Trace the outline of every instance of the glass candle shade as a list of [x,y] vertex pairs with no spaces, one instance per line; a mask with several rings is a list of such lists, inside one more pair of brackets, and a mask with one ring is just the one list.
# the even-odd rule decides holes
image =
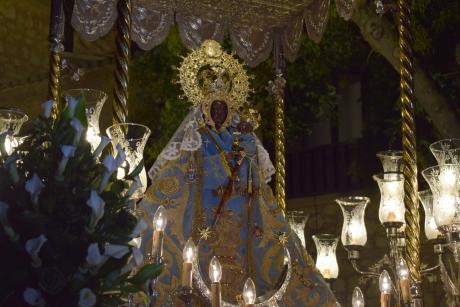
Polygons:
[[379,289],[381,293],[387,294],[391,294],[392,290],[392,282],[390,276],[386,270],[383,270],[379,278]]
[[255,303],[256,299],[256,290],[255,285],[252,279],[251,278],[247,278],[243,288],[243,298],[245,305],[251,305]]
[[320,272],[325,279],[334,279],[338,277],[339,271],[336,255],[336,249],[338,241],[338,237],[330,234],[313,235],[312,237],[315,243],[317,252],[316,267]]
[[380,190],[381,196],[379,210],[379,220],[384,225],[387,223],[403,223],[404,225],[405,220],[404,216],[405,212],[404,199],[404,179],[402,174],[398,173],[385,173],[372,176],[378,184]]
[[7,132],[4,144],[0,144],[1,147],[2,145],[9,156],[19,144],[19,140],[16,136],[19,132],[23,124],[28,120],[28,116],[22,111],[18,109],[8,108],[6,109],[0,109],[0,134]]
[[376,155],[379,159],[381,162],[383,168],[383,172],[386,173],[401,173],[402,171],[402,151],[396,150],[385,150],[387,151],[382,151],[377,153]]
[[[143,159],[143,152],[147,141],[151,133],[150,129],[145,125],[130,123],[123,124],[116,124],[107,128],[106,133],[110,137],[114,148],[119,144],[120,144],[126,155],[126,159],[128,166],[128,173],[133,171]],[[139,175],[142,186],[133,195],[134,198],[141,198],[147,187],[147,175],[144,167]],[[123,170],[119,170],[118,177],[123,179],[125,175]]]
[[364,307],[364,296],[360,288],[359,287],[355,287],[353,292],[352,299],[352,307]]
[[435,222],[441,232],[445,232],[460,231],[460,164],[446,164],[431,167],[422,171],[422,175],[429,184],[433,197],[433,213]]
[[367,241],[367,236],[364,218],[365,213],[365,209],[370,200],[368,197],[352,196],[348,197],[343,197],[336,199],[336,201],[340,207],[342,211],[343,215],[343,223],[341,237],[342,244],[346,247],[351,246],[364,246]]
[[431,190],[426,190],[418,192],[418,196],[421,203],[424,209],[425,215],[425,223],[424,221],[425,234],[428,240],[432,240],[438,238],[441,234],[438,229],[435,220],[433,212],[433,195]]
[[71,89],[64,92],[63,95],[67,100],[67,96],[76,97],[83,96],[85,103],[85,111],[88,123],[88,126],[86,134],[86,139],[90,144],[93,151],[96,149],[100,142],[101,137],[100,132],[99,120],[102,108],[108,97],[108,95],[104,92],[99,90],[84,88],[79,89]]
[[300,240],[303,247],[304,248],[306,247],[305,238],[305,226],[309,216],[304,213],[306,212],[302,211],[288,211],[286,214],[286,219],[294,233],[298,236]]
[[222,268],[220,263],[216,256],[213,256],[213,257],[209,265],[209,275],[211,282],[215,283],[219,283],[221,281],[222,275]]
[[456,138],[457,139],[445,139],[435,142],[430,145],[430,149],[437,162],[439,165],[446,164],[460,164],[460,139]]

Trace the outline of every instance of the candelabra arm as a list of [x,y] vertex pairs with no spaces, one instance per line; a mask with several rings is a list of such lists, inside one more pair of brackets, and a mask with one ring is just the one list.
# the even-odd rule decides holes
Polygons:
[[421,270],[422,275],[425,275],[433,272],[439,269],[440,267],[440,265],[438,264],[433,266],[432,267]]
[[359,267],[357,259],[349,259],[350,263],[351,263],[353,268],[358,274],[366,276],[373,276],[379,278],[380,274],[379,273],[375,273],[370,271],[362,271]]

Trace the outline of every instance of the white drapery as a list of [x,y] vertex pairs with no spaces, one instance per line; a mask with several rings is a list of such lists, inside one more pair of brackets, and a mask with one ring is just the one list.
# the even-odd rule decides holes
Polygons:
[[[143,50],[148,50],[160,44],[167,36],[171,27],[175,23],[178,27],[182,41],[188,49],[198,48],[205,39],[212,39],[222,42],[226,33],[230,36],[233,49],[240,58],[248,65],[252,67],[256,66],[270,56],[275,43],[279,44],[285,58],[289,61],[294,61],[301,41],[302,32],[305,27],[309,37],[316,42],[320,40],[327,24],[330,5],[330,0],[185,0],[132,0],[132,38]],[[115,23],[117,16],[117,0],[75,0],[72,18],[72,26],[86,39],[92,41],[108,33]],[[353,8],[353,0],[335,0],[336,8],[340,16],[346,19],[350,19]]]

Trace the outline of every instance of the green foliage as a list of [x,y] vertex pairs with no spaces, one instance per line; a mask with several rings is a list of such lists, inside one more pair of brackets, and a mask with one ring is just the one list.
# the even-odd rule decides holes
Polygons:
[[[0,209],[7,210],[0,218],[0,248],[2,255],[2,262],[0,266],[0,305],[11,306],[24,306],[23,292],[27,287],[39,290],[46,306],[77,306],[81,288],[88,288],[97,296],[97,306],[118,306],[127,295],[127,291],[134,292],[143,291],[146,278],[153,278],[159,274],[160,267],[149,265],[141,269],[138,275],[128,278],[134,265],[132,254],[133,250],[131,234],[138,220],[127,208],[128,196],[125,192],[131,182],[127,180],[118,180],[115,175],[111,176],[106,187],[101,186],[101,182],[108,170],[93,156],[89,143],[82,137],[76,140],[77,131],[70,125],[71,121],[79,121],[86,128],[86,120],[84,102],[79,100],[73,115],[67,108],[56,121],[41,116],[35,120],[32,133],[17,149],[15,153],[9,156],[3,152],[0,158]],[[92,192],[96,192],[105,203],[102,217],[94,222],[94,214],[87,203]],[[42,235],[47,239],[36,256],[29,254],[26,248],[27,242]],[[98,265],[90,264],[87,259],[89,245],[96,243],[104,259]],[[114,244],[126,247],[126,253],[118,259],[104,253],[108,244]],[[35,199],[27,187],[33,176],[38,176],[42,186]],[[62,168],[63,154],[62,145],[75,146],[75,154],[69,158],[64,169]]]

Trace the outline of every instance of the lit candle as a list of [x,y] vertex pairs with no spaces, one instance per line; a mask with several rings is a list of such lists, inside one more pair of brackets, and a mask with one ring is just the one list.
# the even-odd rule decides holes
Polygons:
[[336,247],[338,242],[338,238],[333,235],[324,234],[320,235],[316,235],[312,236],[316,246],[317,252],[316,267],[320,272],[325,279],[335,279],[338,277],[339,271],[336,255]]
[[248,278],[245,283],[244,285],[243,292],[243,299],[246,307],[250,307],[254,306],[256,298],[256,289],[253,280],[250,278]]
[[166,210],[163,206],[159,206],[156,211],[154,215],[153,221],[153,225],[154,231],[153,229],[152,244],[152,249],[151,254],[154,258],[156,262],[160,262],[161,260],[163,247],[163,243],[164,231],[167,224]]
[[196,247],[192,239],[190,238],[187,242],[183,250],[183,258],[182,281],[182,286],[188,288],[192,288],[192,263],[195,259],[196,255]]
[[441,195],[434,197],[434,202],[433,211],[436,224],[438,227],[441,226],[448,225],[452,224],[456,214],[456,202],[455,197],[449,193],[444,193]]
[[7,135],[5,139],[4,144],[5,151],[6,151],[8,155],[11,155],[17,146],[19,145],[15,137],[11,135]]
[[358,221],[352,220],[349,225],[348,227],[348,231],[350,239],[350,245],[353,245],[362,246],[366,243],[367,239],[367,236],[366,231],[362,224]]
[[455,185],[457,180],[456,171],[455,173],[454,169],[448,168],[443,168],[439,176],[439,180],[440,186],[442,190],[448,190],[452,189]]
[[98,146],[101,140],[101,138],[97,133],[94,128],[90,126],[91,127],[88,127],[86,134],[86,139],[91,146],[92,151],[94,151]]
[[212,283],[211,284],[211,299],[212,307],[220,307],[221,305],[221,296],[220,283],[222,275],[222,269],[220,263],[217,258],[217,257],[214,256],[211,261],[209,267],[209,276]]
[[391,279],[387,271],[383,270],[384,271],[380,274],[379,281],[379,287],[381,294],[381,300],[380,298],[381,303],[381,307],[388,307],[390,306],[391,292],[392,288],[391,283]]
[[352,299],[352,306],[355,307],[364,307],[364,297],[362,292],[360,288],[359,287],[355,287],[353,292]]
[[409,303],[410,299],[410,290],[409,271],[407,265],[404,259],[400,258],[398,261],[396,269],[397,269],[397,274],[398,274],[401,291],[402,293],[403,301],[405,304]]

